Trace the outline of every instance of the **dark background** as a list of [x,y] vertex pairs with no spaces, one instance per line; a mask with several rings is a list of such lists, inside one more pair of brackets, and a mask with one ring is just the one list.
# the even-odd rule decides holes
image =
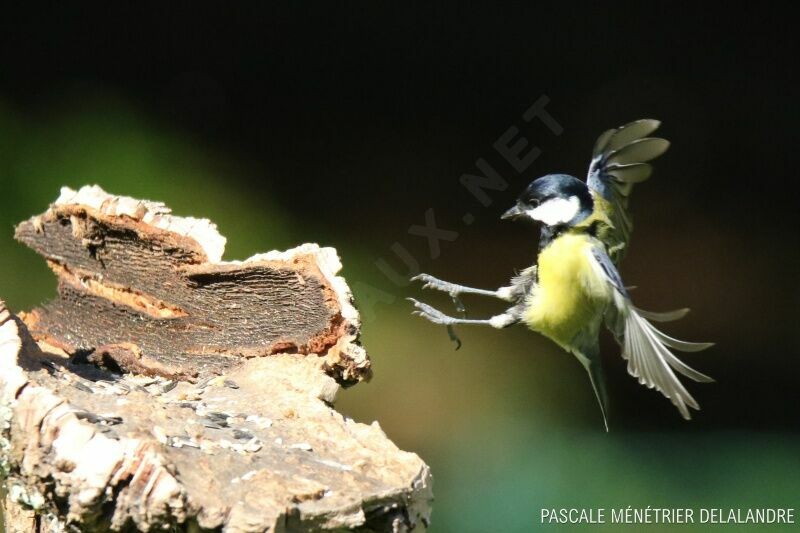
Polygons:
[[[776,9],[739,10],[672,4],[642,6],[541,4],[484,7],[470,4],[394,8],[384,5],[313,5],[161,5],[149,11],[100,5],[4,13],[0,35],[0,233],[0,293],[14,309],[26,309],[50,297],[55,283],[38,257],[12,241],[12,224],[44,210],[62,185],[97,183],[112,192],[163,200],[180,214],[212,217],[229,240],[227,259],[310,241],[337,247],[364,314],[364,341],[374,360],[376,379],[341,394],[338,408],[366,422],[376,419],[402,448],[418,452],[434,469],[436,497],[433,531],[528,530],[543,506],[705,505],[715,507],[784,506],[797,501],[798,467],[798,311],[797,134],[798,114],[796,18]],[[535,229],[496,220],[530,179],[558,170],[583,177],[595,137],[603,130],[642,117],[660,118],[672,149],[656,162],[655,177],[637,189],[632,205],[637,224],[632,251],[621,271],[640,307],[660,310],[689,305],[694,313],[665,329],[681,338],[717,341],[715,349],[683,358],[719,381],[712,385],[688,385],[704,409],[685,424],[667,401],[628,378],[614,343],[604,344],[612,403],[611,435],[604,434],[586,377],[572,359],[521,327],[500,332],[459,329],[465,346],[455,353],[443,331],[412,316],[403,296],[421,296],[417,288],[397,286],[376,265],[381,259],[400,274],[408,269],[389,247],[400,242],[424,271],[476,286],[498,286],[535,257]],[[491,146],[512,124],[543,153],[528,170],[518,175]],[[506,191],[489,191],[493,203],[485,208],[458,183],[462,173],[476,173],[476,159],[484,158],[510,183]],[[432,207],[439,227],[460,233],[432,259],[425,239],[408,233]],[[564,132],[556,137],[539,122],[524,123],[520,115],[542,95]],[[467,301],[471,313],[484,316],[498,309],[477,299]],[[447,299],[427,293],[424,298],[449,309]],[[461,222],[465,212],[475,215],[472,225]]]

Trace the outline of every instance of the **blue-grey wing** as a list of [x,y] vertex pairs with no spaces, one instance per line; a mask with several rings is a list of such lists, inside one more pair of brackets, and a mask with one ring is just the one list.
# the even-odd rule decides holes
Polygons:
[[632,231],[632,221],[628,210],[628,201],[634,184],[642,182],[650,176],[653,168],[647,162],[663,154],[669,148],[669,142],[664,139],[647,137],[659,127],[660,122],[652,119],[642,119],[627,124],[618,128],[607,130],[596,141],[587,177],[587,186],[607,203],[601,206],[613,227],[599,236],[604,242],[613,262],[619,264],[627,247]]
[[603,273],[607,281],[621,297],[630,300],[629,294],[623,283],[621,276],[618,270],[605,250],[599,246],[592,247],[592,254]]
[[664,313],[649,313],[638,309],[633,304],[616,267],[602,246],[598,245],[592,248],[592,257],[597,267],[596,271],[601,274],[606,282],[613,290],[614,297],[605,312],[605,322],[622,348],[622,357],[628,361],[628,372],[642,384],[659,391],[676,406],[684,418],[690,419],[688,407],[699,409],[698,404],[676,376],[675,371],[698,382],[709,382],[713,379],[691,368],[677,358],[671,350],[686,352],[697,352],[713,345],[709,343],[694,343],[683,341],[670,337],[654,327],[648,320],[671,320],[684,315],[686,310]]

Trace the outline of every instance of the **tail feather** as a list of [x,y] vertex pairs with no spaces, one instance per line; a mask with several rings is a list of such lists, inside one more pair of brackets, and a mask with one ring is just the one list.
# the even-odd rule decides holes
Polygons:
[[577,357],[588,373],[595,395],[603,417],[604,425],[606,432],[609,432],[608,419],[608,397],[602,365],[598,357],[589,357],[580,353],[576,353]]

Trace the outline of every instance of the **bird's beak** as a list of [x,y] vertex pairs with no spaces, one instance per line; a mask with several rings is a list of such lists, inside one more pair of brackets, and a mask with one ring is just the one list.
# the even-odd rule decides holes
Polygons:
[[520,209],[519,205],[515,205],[504,213],[500,218],[504,220],[511,219],[515,218],[523,214],[522,208]]

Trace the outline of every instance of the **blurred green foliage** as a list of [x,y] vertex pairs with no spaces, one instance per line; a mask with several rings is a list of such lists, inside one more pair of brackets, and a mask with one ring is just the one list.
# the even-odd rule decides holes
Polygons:
[[[339,409],[365,423],[376,419],[401,448],[419,453],[433,468],[435,497],[432,532],[569,530],[573,527],[540,526],[539,513],[542,507],[615,507],[789,507],[796,504],[800,486],[800,444],[795,433],[710,429],[698,432],[697,422],[683,424],[668,404],[654,416],[674,417],[666,427],[620,427],[612,417],[612,433],[605,434],[588,384],[579,364],[547,342],[519,327],[503,331],[459,330],[465,346],[456,353],[443,330],[412,317],[401,298],[389,305],[378,304],[365,320],[363,340],[374,361],[375,379],[340,393]],[[0,103],[0,294],[14,310],[27,309],[48,299],[54,293],[54,280],[41,259],[13,240],[13,224],[42,211],[58,194],[59,187],[96,183],[111,192],[163,201],[177,213],[211,218],[229,239],[226,258],[242,258],[259,251],[290,247],[315,234],[338,245],[349,281],[366,281],[355,286],[357,300],[374,285],[399,297],[403,293],[375,275],[370,243],[314,225],[313,210],[277,204],[266,193],[253,194],[244,184],[278,178],[245,157],[196,142],[191,137],[143,115],[121,100],[106,97],[67,107],[54,106],[29,116]],[[693,528],[627,526],[628,531],[704,530],[699,524]],[[466,302],[476,314],[492,311],[481,302]],[[378,245],[383,251],[394,237],[388,237]],[[637,398],[656,394],[644,390],[635,392]],[[601,530],[618,531],[623,528],[609,524]],[[447,299],[428,298],[446,306]],[[614,373],[624,374],[620,362]]]

